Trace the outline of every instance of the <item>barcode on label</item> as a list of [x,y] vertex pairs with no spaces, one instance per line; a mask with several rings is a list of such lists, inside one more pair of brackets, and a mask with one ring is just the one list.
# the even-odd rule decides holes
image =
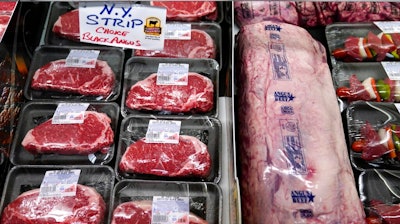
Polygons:
[[165,34],[165,36],[169,36],[168,37],[176,35],[175,34],[175,32],[173,31],[167,31]]
[[64,115],[59,115],[53,116],[53,120],[66,120],[67,119],[67,115],[66,114]]
[[40,190],[42,194],[46,194],[54,192],[57,190],[56,185],[51,185],[49,186],[44,186],[40,187]]
[[148,133],[146,137],[146,138],[151,139],[160,139],[161,138],[161,134],[159,133],[153,132],[155,133]]
[[153,224],[155,222],[168,222],[168,216],[166,215],[153,215],[152,220]]
[[80,63],[80,62],[79,58],[70,58],[68,59],[67,57],[66,62],[67,65],[72,65]]
[[159,82],[160,81],[168,82],[172,80],[171,79],[170,76],[166,75],[158,75]]

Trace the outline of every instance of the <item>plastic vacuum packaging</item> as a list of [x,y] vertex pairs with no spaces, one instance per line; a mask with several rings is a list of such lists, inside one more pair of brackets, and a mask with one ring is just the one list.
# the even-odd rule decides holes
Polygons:
[[113,199],[110,211],[110,221],[111,224],[116,224],[131,223],[135,221],[139,223],[153,223],[158,221],[168,223],[183,223],[200,224],[213,223],[217,224],[222,223],[222,196],[220,187],[214,183],[182,182],[175,182],[140,180],[124,180],[117,183],[113,191]]
[[43,223],[75,223],[102,224],[107,222],[108,218],[108,212],[111,202],[115,176],[112,169],[107,166],[93,165],[95,166],[17,166],[12,168],[7,177],[1,200],[1,224],[30,223],[40,224]]
[[89,103],[60,101],[46,102],[32,101],[25,104],[21,111],[20,120],[17,127],[11,150],[10,161],[15,165],[51,165],[49,164],[72,165],[107,164],[112,160],[116,146],[118,118],[120,113],[118,104],[111,102],[93,102]]
[[367,223],[374,223],[378,224],[387,223],[400,223],[400,203],[399,198],[400,192],[398,187],[400,184],[400,173],[398,170],[372,169],[367,169],[360,174],[359,179],[359,190],[367,216]]
[[326,26],[326,36],[331,57],[331,60],[333,65],[338,61],[350,62],[381,61],[396,61],[400,59],[398,48],[400,48],[400,33],[395,30],[397,22],[386,22],[362,23],[337,23]]
[[339,62],[332,68],[332,76],[336,90],[336,93],[340,101],[347,107],[348,103],[353,102],[358,100],[376,102],[400,102],[400,85],[398,69],[400,68],[400,62],[362,62],[364,63],[350,62],[345,63]]
[[202,115],[216,117],[218,113],[217,103],[219,87],[218,81],[219,71],[218,63],[212,59],[187,59],[132,57],[126,62],[123,87],[121,111],[123,116],[142,114],[143,115],[163,115],[167,114],[180,115]]
[[40,46],[35,51],[29,71],[24,93],[26,98],[30,100],[72,100],[95,101],[113,101],[117,99],[120,93],[121,86],[122,72],[124,61],[124,51],[118,48],[104,47],[88,47],[78,46],[74,47],[62,46]]
[[346,116],[350,151],[350,157],[353,164],[357,169],[362,170],[370,168],[383,169],[398,169],[400,162],[399,160],[400,156],[400,116],[398,108],[399,105],[395,103],[382,103],[372,102],[358,101],[350,104],[347,110]]
[[145,1],[140,4],[146,4],[154,6],[163,7],[167,9],[167,21],[182,21],[191,22],[210,21],[220,23],[223,19],[223,7],[222,2],[214,1],[189,1],[191,2],[183,1]]
[[238,131],[239,175],[241,186],[242,217],[245,223],[281,223],[283,219],[287,223],[363,223],[365,215],[356,188],[346,145],[342,121],[324,47],[318,42],[303,28],[285,23],[263,22],[255,24],[243,26],[238,35],[236,65],[237,70],[238,98],[237,123]]
[[183,117],[161,116],[157,117],[149,116],[129,116],[121,122],[120,136],[118,146],[115,169],[119,180],[124,179],[151,179],[197,181],[218,182],[221,174],[221,162],[220,151],[221,144],[220,133],[221,135],[220,123],[217,119],[208,117]]

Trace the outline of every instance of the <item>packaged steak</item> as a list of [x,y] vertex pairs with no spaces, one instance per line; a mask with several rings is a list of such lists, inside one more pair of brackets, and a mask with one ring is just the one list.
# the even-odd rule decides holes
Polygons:
[[398,198],[400,192],[399,191],[398,187],[400,183],[400,174],[398,170],[374,169],[368,169],[360,173],[359,180],[359,192],[367,215],[366,219],[367,223],[400,223],[400,206]]
[[115,167],[118,179],[152,179],[175,180],[198,181],[218,182],[220,178],[220,131],[220,123],[217,119],[208,117],[182,117],[160,116],[155,117],[151,116],[130,116],[123,119],[121,126]]
[[306,29],[294,25],[269,21],[243,26],[238,33],[235,81],[237,85],[237,137],[238,165],[240,186],[242,215],[245,223],[253,223],[278,224],[283,220],[287,223],[364,223],[365,216],[357,190],[346,144],[342,121],[324,46],[313,38]]
[[219,66],[215,60],[211,59],[183,59],[161,58],[133,57],[126,62],[123,86],[121,112],[124,117],[133,114],[152,115],[203,115],[217,117],[217,107]]
[[113,191],[113,199],[111,207],[112,213],[110,217],[110,224],[116,224],[131,223],[134,221],[141,223],[152,223],[162,220],[166,223],[183,223],[200,224],[213,223],[217,224],[222,223],[222,197],[221,190],[217,184],[213,183],[183,182],[150,181],[136,180],[123,180],[117,183]]
[[108,219],[108,209],[111,203],[113,185],[115,176],[111,168],[104,166],[21,166],[13,167],[7,177],[1,201],[1,223],[5,224],[26,223],[44,224],[53,223],[73,223],[104,224]]
[[370,168],[391,169],[397,169],[400,165],[399,157],[400,159],[400,126],[399,119],[400,117],[398,104],[394,103],[356,101],[350,104],[346,112],[348,135],[349,140],[350,156],[352,163],[357,169],[362,170]]
[[134,56],[159,57],[182,58],[210,58],[218,60],[221,60],[221,28],[219,24],[210,22],[195,22],[191,23],[173,22],[168,22],[166,29],[166,33],[163,50],[134,50]]
[[14,165],[25,165],[74,164],[78,165],[101,164],[106,164],[112,160],[114,153],[119,113],[119,106],[115,103],[101,102],[83,103],[79,101],[72,102],[60,101],[49,102],[45,101],[32,101],[25,104],[21,110],[20,121],[16,129],[17,136],[15,136],[11,147],[10,160]]
[[35,51],[29,71],[24,93],[26,98],[30,100],[71,100],[94,101],[115,101],[118,97],[120,93],[123,66],[124,62],[124,51],[118,48],[106,47],[74,47],[52,46],[40,46]]
[[336,94],[343,104],[347,106],[351,102],[359,100],[375,102],[400,102],[400,82],[397,74],[400,67],[400,62],[366,62],[362,63],[350,62],[346,63],[338,62],[332,71],[332,76],[336,90]]
[[396,31],[397,22],[386,22],[362,23],[337,23],[326,26],[326,36],[328,44],[330,57],[333,65],[336,61],[353,62],[363,62],[398,61],[400,58],[400,51],[398,50],[400,47],[400,32]]

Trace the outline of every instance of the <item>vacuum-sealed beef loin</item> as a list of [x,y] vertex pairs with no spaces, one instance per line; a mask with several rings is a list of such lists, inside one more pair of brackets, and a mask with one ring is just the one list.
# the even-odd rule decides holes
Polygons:
[[109,149],[114,140],[114,134],[111,125],[111,119],[106,114],[93,111],[85,111],[84,123],[80,124],[52,124],[52,119],[50,119],[28,131],[21,143],[26,150],[34,154],[40,154],[53,153],[69,155],[73,154],[82,155],[86,155],[100,151],[101,152]]
[[244,223],[272,224],[285,223],[364,223],[365,216],[357,190],[348,156],[341,116],[327,61],[325,49],[322,44],[314,40],[306,30],[297,26],[284,23],[262,22],[255,24],[243,26],[239,32],[237,65],[238,101],[238,150],[240,157],[240,180]]
[[217,5],[215,1],[151,1],[150,4],[154,6],[158,6],[163,7],[167,9],[167,20],[184,21],[199,21],[203,19],[210,20],[215,20],[218,15],[217,9]]
[[[113,213],[112,220],[111,224],[122,224],[141,223],[145,224],[148,223],[152,223],[152,201],[148,200],[141,201],[131,201],[120,204],[115,208]],[[178,223],[201,224],[207,224],[208,222],[204,220],[192,213],[179,218]]]
[[179,144],[167,143],[147,143],[145,139],[141,139],[135,142],[128,147],[123,155],[119,164],[119,169],[123,172],[141,174],[147,174],[160,176],[177,177],[207,177],[211,170],[211,157],[208,151],[208,146],[196,138],[191,136],[179,135]]
[[44,197],[39,196],[40,189],[35,189],[25,192],[20,195],[5,208],[2,213],[1,224],[20,224],[24,223],[45,224],[69,224],[74,223],[97,224],[103,223],[106,210],[106,204],[101,196],[94,188],[78,184],[76,190],[76,196]]
[[175,113],[196,112],[208,112],[214,107],[214,86],[211,80],[207,77],[197,73],[189,72],[187,85],[157,85],[157,74],[152,74],[145,79],[138,82],[132,86],[127,94],[125,102],[126,106],[131,109],[136,110],[161,111],[167,111]]

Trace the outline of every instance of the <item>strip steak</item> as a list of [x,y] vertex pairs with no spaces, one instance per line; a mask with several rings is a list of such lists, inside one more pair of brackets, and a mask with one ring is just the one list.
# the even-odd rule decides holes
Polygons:
[[293,223],[364,223],[365,215],[357,192],[353,174],[349,160],[340,111],[327,62],[325,49],[319,42],[315,41],[307,31],[297,26],[283,23],[263,22],[245,26],[240,30],[238,42],[238,112],[238,149],[240,153],[240,182],[244,223],[272,224]]
[[186,40],[166,39],[164,42],[164,49],[160,51],[161,50],[135,50],[134,53],[135,56],[156,57],[184,58],[216,58],[216,47],[214,41],[210,35],[206,32],[198,29],[191,29],[191,40]]
[[191,136],[179,135],[179,144],[155,143],[146,143],[144,138],[141,139],[135,142],[128,147],[123,155],[119,164],[120,171],[128,173],[147,174],[159,176],[178,177],[200,177],[204,178],[208,176],[211,170],[211,158],[206,145],[196,138]]
[[184,21],[199,21],[203,18],[212,15],[217,14],[217,5],[215,1],[151,1],[150,4],[156,6],[163,7],[167,9],[167,20]]
[[138,82],[131,87],[127,95],[125,102],[126,106],[131,109],[136,110],[165,111],[169,111],[174,113],[195,112],[207,112],[213,109],[214,103],[214,90],[212,81],[206,77],[197,73],[189,72],[188,77],[188,85],[157,85],[157,74],[152,74],[145,79]]
[[113,71],[106,61],[97,60],[94,68],[70,67],[66,65],[66,60],[64,59],[54,61],[50,62],[38,69],[33,76],[31,84],[31,88],[37,90],[53,91],[78,94],[90,96],[101,96],[106,97],[112,93],[115,81],[115,75]]
[[55,224],[69,224],[74,223],[97,224],[103,223],[106,209],[106,204],[101,196],[94,188],[77,184],[76,196],[39,198],[40,189],[35,189],[22,193],[3,210],[1,222],[3,224]]
[[[132,201],[128,202],[125,202],[117,206],[114,210],[111,224],[130,224],[134,223],[147,224],[153,223],[151,222],[152,212],[152,201]],[[189,216],[189,224],[207,224],[208,222],[193,214],[194,213],[189,213],[188,218]]]
[[61,37],[75,41],[79,41],[80,39],[79,15],[79,10],[75,8],[75,10],[70,11],[59,16],[53,26],[52,31],[53,32],[57,35]]
[[28,152],[35,154],[40,154],[53,153],[70,155],[71,154],[86,155],[100,151],[106,151],[113,142],[114,134],[110,124],[111,124],[111,119],[106,114],[93,111],[86,111],[85,114],[84,123],[80,124],[52,124],[51,119],[50,119],[43,123],[28,131],[21,144]]

